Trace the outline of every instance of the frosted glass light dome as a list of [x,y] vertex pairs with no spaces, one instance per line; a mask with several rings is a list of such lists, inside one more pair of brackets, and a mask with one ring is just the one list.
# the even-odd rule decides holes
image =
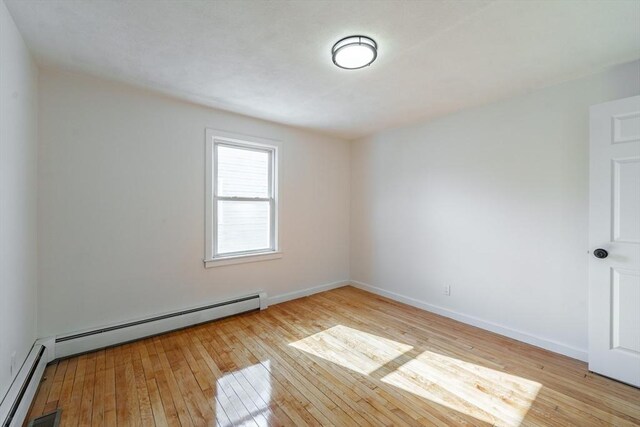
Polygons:
[[365,36],[349,36],[338,41],[332,48],[332,58],[335,65],[341,68],[348,69],[359,69],[368,66],[375,61],[377,54],[377,43],[372,39]]

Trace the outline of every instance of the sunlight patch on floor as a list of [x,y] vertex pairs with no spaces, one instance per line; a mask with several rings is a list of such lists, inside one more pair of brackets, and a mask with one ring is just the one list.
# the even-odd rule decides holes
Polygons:
[[541,388],[541,384],[530,380],[431,351],[418,351],[412,346],[342,325],[337,325],[288,345],[313,355],[395,387],[450,409],[489,423],[502,426],[519,426],[526,415]]
[[444,406],[496,425],[507,426],[519,426],[529,410],[541,387],[539,383],[429,351],[424,351],[381,379],[384,382]]
[[289,344],[294,347],[365,375],[368,375],[405,353],[413,349],[411,346],[341,325],[336,326]]

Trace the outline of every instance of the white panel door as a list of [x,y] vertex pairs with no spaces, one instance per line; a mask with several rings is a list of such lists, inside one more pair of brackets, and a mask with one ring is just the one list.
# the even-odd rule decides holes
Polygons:
[[629,98],[592,106],[590,118],[590,212],[589,239],[590,249],[589,272],[589,370],[640,387],[640,95]]

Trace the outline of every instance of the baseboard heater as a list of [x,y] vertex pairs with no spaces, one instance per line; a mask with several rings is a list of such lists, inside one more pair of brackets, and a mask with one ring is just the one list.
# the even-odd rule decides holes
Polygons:
[[128,342],[182,328],[253,310],[267,308],[267,299],[265,293],[258,293],[237,298],[181,311],[168,313],[148,318],[55,337],[55,358],[62,358]]
[[11,385],[7,393],[0,403],[0,427],[13,427],[22,426],[26,417],[47,364],[50,359],[49,348],[38,341],[36,341]]

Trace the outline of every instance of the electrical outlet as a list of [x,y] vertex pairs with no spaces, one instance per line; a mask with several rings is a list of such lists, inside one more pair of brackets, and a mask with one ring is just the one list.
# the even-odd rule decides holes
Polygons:
[[10,364],[10,374],[12,378],[16,370],[16,351],[14,351],[11,353]]
[[447,296],[450,296],[451,294],[451,289],[450,285],[445,285],[443,289],[443,294]]

